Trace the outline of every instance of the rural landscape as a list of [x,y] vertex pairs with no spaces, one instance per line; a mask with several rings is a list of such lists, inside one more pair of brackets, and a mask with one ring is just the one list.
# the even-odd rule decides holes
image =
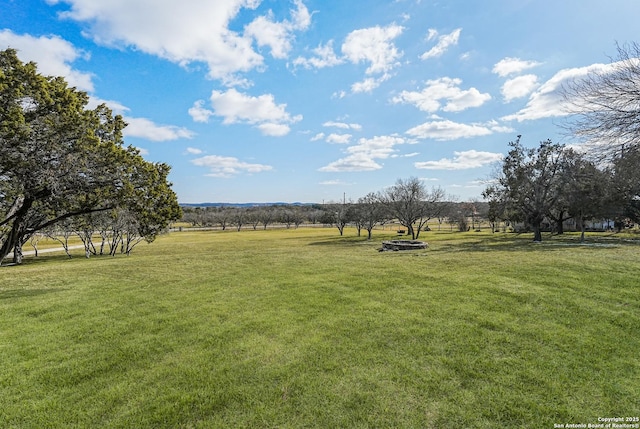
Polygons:
[[[398,147],[419,147],[418,139],[448,140],[444,135],[418,136],[417,128],[364,138],[351,147],[352,134],[297,133],[309,141],[343,145],[343,158],[331,161],[308,147],[296,154],[295,168],[245,162],[190,146],[182,154],[196,157],[189,167],[208,167],[210,175],[197,176],[172,155],[158,158],[132,143],[128,130],[156,126],[126,115],[130,108],[97,97],[77,83],[78,73],[47,74],[39,63],[22,59],[20,49],[2,45],[8,37],[28,43],[0,25],[0,234],[0,428],[640,428],[640,47],[636,42],[618,43],[609,64],[562,71],[532,93],[530,103],[517,113],[457,128],[503,142],[501,152],[456,151],[456,158],[415,162],[412,169],[381,181],[323,181],[323,185],[350,189],[301,203],[290,198],[289,190],[306,188],[310,158],[323,159],[317,172],[354,174],[387,169],[381,164],[420,155]],[[222,71],[222,58],[182,57],[167,44],[158,52],[192,73],[201,72],[191,61],[207,63],[208,78],[226,84],[225,92],[213,90],[211,111],[200,99],[188,111],[196,123],[227,114],[219,126],[246,124],[268,137],[283,137],[304,117],[290,115],[268,95],[252,98],[239,92],[254,85],[237,73],[267,70],[251,47],[270,48],[273,59],[285,59],[298,33],[308,30],[315,15],[302,0],[290,1],[287,19],[275,22],[279,9],[260,10],[260,2],[228,2],[229,21],[240,12],[262,14],[239,30],[222,24],[225,42],[254,61]],[[353,85],[351,96],[378,88],[410,64],[390,42],[408,28],[411,16],[403,11],[401,23],[350,32],[342,46],[343,58],[334,57],[332,40],[312,51],[323,58],[298,58],[285,65],[291,73],[370,61],[365,81]],[[434,112],[457,113],[492,99],[474,88],[460,92],[460,81],[442,78],[421,95],[393,89],[385,107],[415,103],[439,129],[457,126]],[[560,132],[535,141],[506,123],[546,111],[554,112]],[[468,168],[491,167],[490,173],[472,186],[443,186],[444,181],[419,175],[415,170],[443,169],[452,177]],[[437,58],[459,42],[461,27],[444,37],[431,28],[425,41],[439,43],[421,56],[422,61]],[[234,177],[243,169],[249,175],[290,173],[279,188],[256,177],[250,183],[252,195],[270,195],[252,202]],[[40,4],[40,8],[74,5],[55,19],[103,22],[74,0]],[[502,77],[543,65],[506,56],[490,73]],[[363,128],[346,115],[322,125],[356,133]],[[385,60],[352,51],[371,42]],[[505,84],[501,91],[508,102],[524,97]],[[151,47],[130,43],[117,48],[155,52]],[[165,129],[191,139],[195,134],[168,125]],[[189,202],[189,194],[221,197]],[[530,74],[512,84],[539,83]],[[104,32],[98,44],[115,47]],[[329,98],[342,101],[348,94],[336,92]],[[201,191],[210,178],[219,185]],[[471,50],[458,59],[472,61]],[[472,188],[476,194],[454,194]]]

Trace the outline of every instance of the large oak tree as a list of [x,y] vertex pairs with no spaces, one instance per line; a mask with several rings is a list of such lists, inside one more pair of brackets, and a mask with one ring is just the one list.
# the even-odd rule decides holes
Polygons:
[[484,192],[484,197],[492,201],[494,207],[500,205],[506,210],[516,210],[534,230],[534,241],[538,242],[542,241],[541,229],[542,223],[551,208],[555,206],[561,195],[559,190],[562,183],[562,172],[564,153],[564,147],[548,140],[541,142],[537,148],[525,148],[520,142],[520,135],[517,140],[509,143],[510,149],[503,161],[502,168],[494,184],[488,187]]

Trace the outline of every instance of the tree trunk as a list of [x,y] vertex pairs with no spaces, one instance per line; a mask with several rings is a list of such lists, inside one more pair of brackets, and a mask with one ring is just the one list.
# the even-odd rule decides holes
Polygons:
[[538,243],[542,242],[542,233],[540,230],[540,224],[533,226],[533,242],[534,240],[537,244]]
[[[18,264],[22,263],[22,239],[24,235],[24,219],[27,213],[33,204],[33,199],[26,198],[21,201],[22,205],[14,212],[15,214],[11,227],[11,229],[6,238],[0,250],[0,264],[5,259],[12,249],[14,250],[13,262]],[[18,255],[15,253],[21,253]]]
[[13,256],[13,263],[18,264],[16,265],[22,264],[23,260],[23,256],[21,240],[18,240],[14,247]]
[[22,227],[21,229],[22,219],[15,219],[11,230],[7,236],[0,250],[0,262],[2,262],[13,250],[13,263],[19,264],[22,263]]
[[410,225],[407,225],[407,235],[411,235],[413,240],[415,240],[415,232],[412,224],[408,224]]
[[532,226],[534,230],[534,237],[533,241],[536,242],[542,242],[541,226],[541,222],[539,221],[538,221],[534,223],[533,224]]
[[559,217],[559,219],[556,224],[557,224],[557,234],[559,235],[563,235],[564,233],[564,227],[563,225],[565,220],[562,215],[564,213],[561,213]]
[[4,242],[0,248],[0,263],[3,261],[10,252],[10,248],[9,238],[11,237],[7,237],[7,238]]

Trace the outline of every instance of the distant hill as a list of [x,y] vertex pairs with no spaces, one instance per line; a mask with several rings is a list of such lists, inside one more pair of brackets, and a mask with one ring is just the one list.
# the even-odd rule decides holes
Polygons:
[[295,202],[291,203],[283,202],[253,203],[231,203],[209,202],[202,203],[181,203],[180,205],[183,207],[254,207],[277,206],[310,206],[318,203],[307,203]]

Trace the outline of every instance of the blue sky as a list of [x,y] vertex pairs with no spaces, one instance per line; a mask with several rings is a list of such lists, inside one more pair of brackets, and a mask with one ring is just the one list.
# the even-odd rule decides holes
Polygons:
[[358,198],[391,185],[399,178],[418,177],[429,187],[439,186],[462,201],[479,197],[489,176],[517,134],[525,145],[533,146],[542,140],[569,142],[560,126],[564,113],[558,91],[563,82],[609,63],[616,54],[616,43],[639,42],[640,1],[634,0],[366,0],[0,0],[0,49],[15,48],[23,61],[36,61],[43,74],[65,76],[72,85],[90,93],[92,106],[104,101],[128,122],[124,141],[139,148],[147,160],[172,165],[171,180],[181,202],[324,202]]

